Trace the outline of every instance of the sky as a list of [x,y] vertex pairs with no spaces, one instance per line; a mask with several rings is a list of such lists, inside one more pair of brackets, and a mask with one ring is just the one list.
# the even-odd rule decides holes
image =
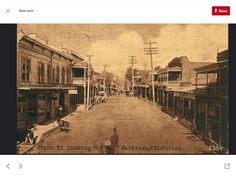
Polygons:
[[153,65],[165,67],[174,57],[187,56],[190,61],[197,61],[216,62],[216,57],[217,51],[222,51],[228,48],[228,26],[221,24],[149,24],[18,24],[18,31],[22,30],[26,33],[37,33],[38,36],[44,39],[48,40],[49,44],[55,46],[60,46],[76,52],[83,56],[92,55],[91,62],[94,68],[98,72],[103,72],[103,64],[107,64],[107,71],[111,72],[116,76],[123,78],[126,70],[130,65],[128,59],[132,55],[136,56],[137,62],[138,63],[133,66],[139,69],[151,69],[150,56],[144,54],[144,47],[148,47],[143,44],[151,40],[158,43],[152,47],[158,47],[158,54],[153,56]]

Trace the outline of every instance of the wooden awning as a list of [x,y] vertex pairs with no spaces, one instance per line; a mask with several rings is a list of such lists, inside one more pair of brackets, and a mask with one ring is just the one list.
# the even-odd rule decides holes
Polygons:
[[219,69],[220,71],[221,67],[228,64],[228,61],[226,61],[222,62],[214,63],[207,65],[197,68],[195,68],[194,71],[196,71],[197,74],[212,73],[216,73]]

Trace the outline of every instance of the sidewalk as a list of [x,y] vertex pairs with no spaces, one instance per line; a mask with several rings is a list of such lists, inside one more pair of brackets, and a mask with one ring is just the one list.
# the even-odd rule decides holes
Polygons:
[[[54,121],[48,124],[44,125],[36,125],[34,129],[34,137],[38,136],[36,143],[34,145],[28,142],[24,142],[19,145],[19,149],[18,154],[28,154],[32,149],[33,151],[34,146],[38,144],[39,143],[43,142],[46,137],[47,137],[52,133],[59,128],[56,118]],[[62,120],[64,120],[69,121],[70,117],[76,114],[79,114],[86,110],[84,105],[82,105],[78,107],[76,111],[62,118]]]

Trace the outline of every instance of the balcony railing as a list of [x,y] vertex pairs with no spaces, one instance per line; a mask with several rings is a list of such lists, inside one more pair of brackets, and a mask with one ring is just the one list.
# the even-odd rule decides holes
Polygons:
[[197,88],[196,90],[196,94],[199,95],[206,95],[221,96],[228,96],[228,87],[208,87],[206,88]]
[[41,88],[46,87],[67,87],[74,86],[70,83],[64,83],[52,82],[54,83],[48,82],[32,81],[21,81],[19,84],[19,86],[24,87],[37,87]]
[[168,80],[170,81],[154,81],[154,84],[163,85],[176,85],[180,84],[180,81],[174,81]]

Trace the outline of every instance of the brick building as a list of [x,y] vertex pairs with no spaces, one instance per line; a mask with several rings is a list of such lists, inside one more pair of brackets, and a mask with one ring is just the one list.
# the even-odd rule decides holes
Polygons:
[[75,105],[71,101],[71,95],[76,95],[76,88],[71,86],[71,73],[72,57],[66,49],[50,46],[47,41],[38,37],[37,34],[24,34],[22,31],[18,33],[17,54],[17,121],[18,139],[21,140],[25,135],[26,129],[31,127],[35,123],[40,124],[46,121],[57,117],[59,105],[63,106],[63,115],[67,114],[72,111]]

